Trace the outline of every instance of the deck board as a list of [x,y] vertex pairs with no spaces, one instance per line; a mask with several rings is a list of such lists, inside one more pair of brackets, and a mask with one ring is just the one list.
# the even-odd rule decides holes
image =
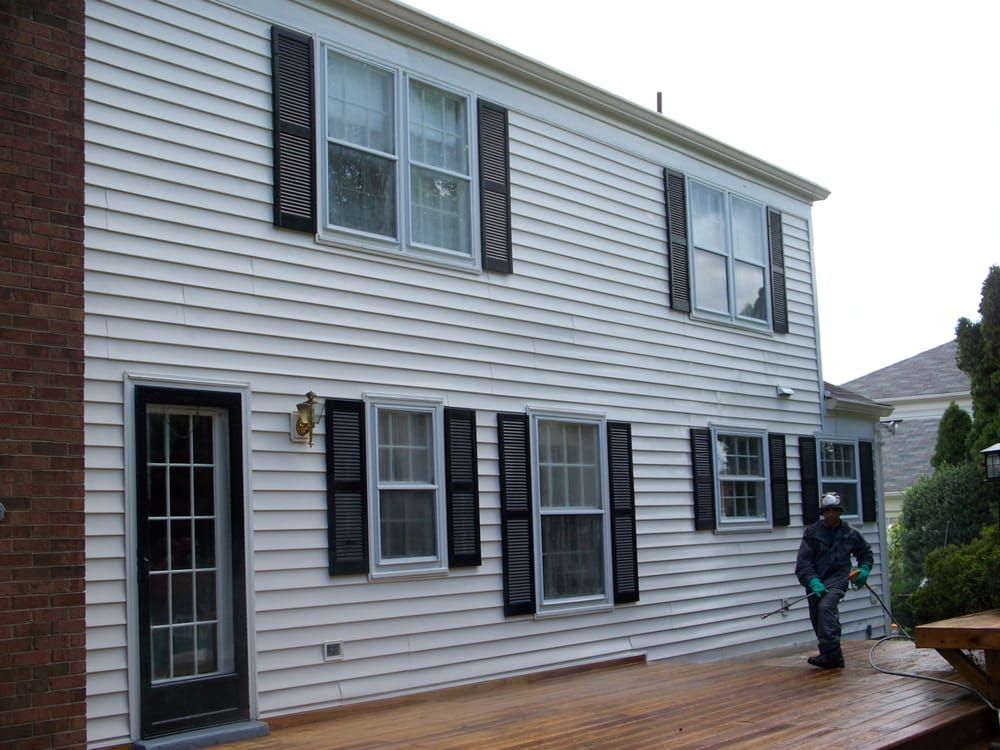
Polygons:
[[[969,726],[987,729],[996,716],[968,692],[946,685],[878,673],[868,665],[869,642],[844,642],[848,668],[823,672],[805,664],[806,649],[783,649],[735,659],[704,663],[662,662],[630,664],[548,677],[504,681],[494,685],[476,686],[274,720],[271,736],[225,745],[226,750],[367,750],[475,748],[479,750],[562,750],[586,748],[672,748],[676,750],[711,750],[715,748],[870,748],[935,746],[932,739],[942,732],[970,732]],[[875,661],[885,667],[963,681],[945,661],[933,651],[918,651],[907,641],[882,644]]]

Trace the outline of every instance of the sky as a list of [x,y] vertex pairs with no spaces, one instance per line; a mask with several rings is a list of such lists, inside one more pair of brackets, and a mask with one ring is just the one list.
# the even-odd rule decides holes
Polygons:
[[878,0],[826,2],[807,0],[509,0],[494,4],[475,0],[405,0],[411,6],[655,111],[657,91],[663,92],[663,115],[829,189],[832,195],[812,208],[823,378],[838,385],[952,340],[959,317],[978,320],[982,284],[991,266],[1000,262],[1000,4],[985,0]]

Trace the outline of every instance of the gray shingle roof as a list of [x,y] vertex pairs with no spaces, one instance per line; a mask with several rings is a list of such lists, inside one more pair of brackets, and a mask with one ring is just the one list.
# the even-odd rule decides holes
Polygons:
[[944,344],[845,383],[841,386],[878,401],[891,401],[892,397],[915,396],[945,393],[967,393],[971,390],[968,376],[958,368],[955,362],[957,341]]

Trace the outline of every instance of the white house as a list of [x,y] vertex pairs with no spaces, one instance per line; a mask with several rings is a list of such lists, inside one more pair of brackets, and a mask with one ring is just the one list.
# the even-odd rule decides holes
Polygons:
[[952,401],[971,415],[973,410],[969,376],[956,365],[957,341],[953,340],[850,381],[843,386],[875,400],[892,405],[893,409],[882,434],[883,449],[882,476],[887,522],[893,523],[901,513],[904,491],[922,476],[929,476],[933,471],[930,462],[935,450],[940,419]]
[[[461,30],[386,0],[88,0],[86,7],[86,434],[88,743],[94,749],[444,687],[629,656],[713,658],[813,640],[805,608],[765,621],[759,616],[801,593],[791,571],[804,524],[815,518],[819,491],[835,487],[852,500],[849,518],[882,554],[873,431],[824,418],[810,210],[827,190],[723,143]],[[849,594],[841,609],[847,638],[884,630],[883,612],[867,597]],[[297,430],[296,409],[314,391],[315,432]]]

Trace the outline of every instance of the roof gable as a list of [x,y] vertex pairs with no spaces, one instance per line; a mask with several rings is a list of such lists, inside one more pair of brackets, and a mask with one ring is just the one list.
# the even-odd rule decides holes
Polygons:
[[949,342],[845,383],[841,386],[875,400],[889,400],[900,397],[953,393],[967,393],[971,390],[968,376],[958,368],[956,363],[957,341]]

